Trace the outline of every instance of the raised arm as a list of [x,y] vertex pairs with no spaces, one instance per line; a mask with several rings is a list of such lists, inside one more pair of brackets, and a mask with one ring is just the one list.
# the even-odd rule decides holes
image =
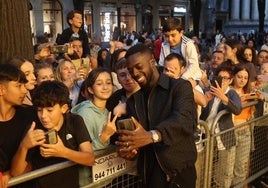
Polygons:
[[27,157],[28,150],[36,146],[43,144],[45,141],[45,135],[43,130],[38,129],[34,130],[35,126],[35,123],[33,122],[30,128],[25,136],[21,142],[17,151],[12,161],[10,173],[13,176],[17,176],[23,173],[24,173],[28,163],[26,160],[26,155]]

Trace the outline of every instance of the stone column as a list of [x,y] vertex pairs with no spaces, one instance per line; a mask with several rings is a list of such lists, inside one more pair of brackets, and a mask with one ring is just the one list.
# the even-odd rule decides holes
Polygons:
[[100,15],[100,2],[97,0],[96,0],[92,2],[92,7],[93,5],[92,11],[93,17],[94,15],[93,26],[93,34],[94,32],[100,37],[101,30]]
[[231,20],[239,20],[240,6],[240,0],[235,0],[231,1]]
[[265,20],[268,20],[268,0],[266,0],[265,5],[265,12],[264,10],[265,14]]
[[251,16],[252,14],[251,19],[254,20],[258,20],[259,19],[258,10],[258,4],[257,0],[253,0],[252,3],[252,12]]
[[159,18],[159,8],[160,4],[159,6],[159,1],[154,1],[156,2],[152,3],[153,8],[152,12],[153,16],[153,23],[152,27],[155,32],[155,28],[157,28],[158,30],[159,26],[158,24]]
[[44,24],[43,19],[44,21],[43,16],[43,4],[40,0],[38,1],[33,1],[31,2],[33,7],[34,7],[33,10],[33,22],[36,34],[35,32],[36,35],[44,34]]
[[136,31],[141,31],[142,29],[142,17],[141,6],[143,5],[139,4],[137,4],[135,5],[136,15]]
[[187,2],[185,3],[186,13],[184,13],[185,21],[185,31],[188,31],[190,26],[189,27],[190,18],[189,20],[190,16],[189,14],[190,10],[190,2]]
[[241,12],[241,19],[244,20],[249,20],[250,16],[250,0],[243,0],[239,3],[241,4],[241,9],[242,7]]

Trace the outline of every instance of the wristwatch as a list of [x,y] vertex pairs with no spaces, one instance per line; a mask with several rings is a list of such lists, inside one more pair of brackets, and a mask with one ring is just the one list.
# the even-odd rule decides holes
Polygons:
[[156,143],[160,141],[160,137],[156,131],[157,130],[150,130],[152,137],[153,143]]

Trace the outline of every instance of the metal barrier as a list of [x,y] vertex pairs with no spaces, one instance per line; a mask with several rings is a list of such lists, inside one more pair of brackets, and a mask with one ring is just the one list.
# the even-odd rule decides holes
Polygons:
[[11,178],[8,183],[8,187],[9,187],[25,182],[48,174],[62,169],[70,167],[74,165],[76,165],[75,164],[69,161],[66,161],[61,163],[49,166],[39,169],[23,174],[22,175]]
[[[248,184],[268,171],[268,150],[267,146],[268,136],[268,115],[263,116],[258,118],[254,118],[247,122],[239,124],[232,128],[218,133],[215,133],[216,126],[224,114],[230,113],[225,110],[218,113],[211,126],[211,134],[209,146],[210,146],[209,155],[208,175],[207,182],[208,187],[229,187],[231,185],[237,188],[242,187]],[[223,150],[219,150],[217,146],[219,142],[217,139],[222,136],[228,137],[228,141],[235,142],[231,136],[233,131],[236,141],[236,145],[227,149]],[[243,108],[257,104],[256,101],[243,105]]]
[[[97,181],[93,181],[87,185],[80,187],[83,188],[88,188],[95,187],[93,188],[108,187],[118,187],[119,184],[122,187],[136,188],[139,183],[141,182],[137,175],[136,170],[136,161],[126,161],[126,166],[123,167],[118,171],[112,169],[113,165],[117,165],[119,164],[110,164],[117,161],[122,159],[116,155],[115,146],[111,146],[106,149],[102,151],[95,152],[95,162],[99,160],[106,162],[101,164],[107,166],[113,170],[109,171],[109,176],[106,177]],[[8,183],[8,187],[20,184],[45,175],[76,165],[75,163],[68,161],[56,164],[42,168],[11,178]],[[106,157],[109,160],[101,160]],[[121,164],[125,161],[123,158],[120,164]],[[92,167],[92,170],[94,174],[94,167]],[[99,166],[96,166],[97,171],[98,170]],[[105,171],[107,176],[108,171]],[[104,169],[107,170],[107,167]]]
[[198,126],[199,132],[201,132],[200,138],[196,143],[196,147],[198,152],[197,159],[196,163],[195,164],[197,174],[196,187],[197,188],[202,188],[207,187],[208,169],[207,169],[209,162],[209,149],[210,135],[210,131],[208,126],[206,122],[201,120],[198,122]]
[[[268,171],[268,133],[268,115],[253,119],[249,121],[236,126],[235,127],[216,134],[215,131],[217,124],[223,115],[230,113],[225,110],[218,113],[212,124],[210,130],[208,124],[204,121],[199,121],[199,138],[196,142],[196,146],[198,151],[198,159],[196,163],[197,174],[198,176],[196,186],[198,188],[209,188],[218,187],[215,181],[217,174],[217,169],[225,167],[232,162],[225,159],[224,163],[219,163],[219,151],[216,149],[217,137],[228,134],[232,131],[236,133],[244,130],[251,129],[250,146],[251,146],[250,155],[244,154],[242,152],[239,154],[240,160],[247,161],[248,159],[247,175],[246,179],[240,182],[233,187],[238,188],[248,184]],[[119,171],[108,176],[94,181],[80,188],[119,187],[126,187],[133,188],[140,187],[141,181],[136,173],[136,163],[132,161],[126,161],[126,166]],[[33,171],[10,179],[8,186],[16,185],[62,169],[67,168],[75,164],[71,162],[67,161],[62,163],[57,164]],[[96,161],[106,157],[107,159],[107,155],[116,155],[115,146],[111,146],[106,150],[95,153]],[[245,107],[255,105],[257,102],[252,102],[242,106]],[[95,169],[95,174],[98,174],[98,168]],[[108,173],[113,168],[106,169]],[[233,169],[229,169],[232,173],[233,173]],[[123,165],[125,164],[121,161]]]

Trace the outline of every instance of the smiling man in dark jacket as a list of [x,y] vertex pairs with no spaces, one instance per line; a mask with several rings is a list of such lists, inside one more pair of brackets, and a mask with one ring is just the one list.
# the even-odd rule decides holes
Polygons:
[[121,130],[117,132],[121,135],[117,143],[120,147],[119,152],[123,157],[130,159],[138,155],[138,171],[143,178],[144,187],[152,187],[157,188],[170,187],[195,188],[196,173],[194,164],[196,160],[196,151],[193,133],[197,122],[196,115],[196,111],[191,84],[187,81],[182,79],[174,79],[159,73],[155,65],[155,60],[152,52],[149,48],[142,44],[138,44],[129,49],[126,55],[128,69],[131,75],[141,86],[141,90],[132,95],[132,97],[127,100],[128,110],[133,117],[132,120],[136,127],[136,131]]

